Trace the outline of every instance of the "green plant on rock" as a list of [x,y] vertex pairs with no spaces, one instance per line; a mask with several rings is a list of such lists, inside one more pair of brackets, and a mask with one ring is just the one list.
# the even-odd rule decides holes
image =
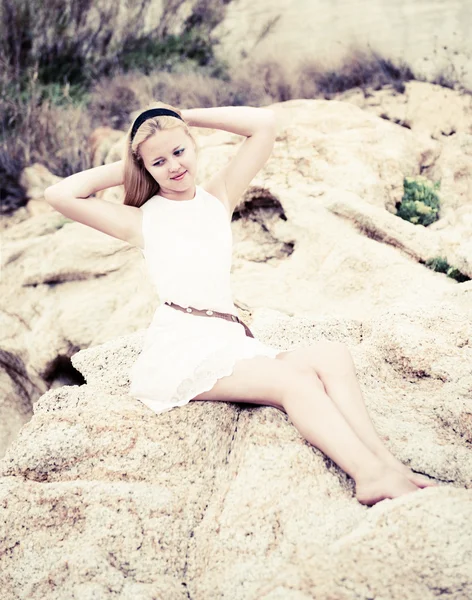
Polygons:
[[454,279],[459,282],[469,281],[471,279],[469,277],[454,267],[450,266],[446,258],[442,257],[436,257],[429,259],[424,263],[427,267],[437,272],[445,273],[449,277]]
[[211,41],[194,29],[179,36],[169,35],[163,39],[155,39],[150,36],[127,41],[117,59],[122,68],[126,71],[137,70],[145,74],[149,74],[156,70],[169,71],[184,60],[190,61],[197,66],[202,66],[215,63]]
[[440,200],[437,191],[441,185],[439,181],[434,183],[422,176],[415,177],[404,177],[404,194],[400,203],[397,204],[397,216],[414,224],[419,224],[427,226],[439,219],[439,208]]

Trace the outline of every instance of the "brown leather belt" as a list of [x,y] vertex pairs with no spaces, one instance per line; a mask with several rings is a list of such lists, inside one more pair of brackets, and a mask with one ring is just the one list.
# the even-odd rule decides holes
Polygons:
[[245,329],[246,335],[250,337],[254,338],[254,336],[246,324],[237,316],[230,313],[225,313],[212,310],[202,310],[191,307],[185,308],[172,302],[167,302],[166,300],[165,304],[172,307],[182,311],[194,314],[201,316],[219,317],[228,320],[236,322],[242,325]]

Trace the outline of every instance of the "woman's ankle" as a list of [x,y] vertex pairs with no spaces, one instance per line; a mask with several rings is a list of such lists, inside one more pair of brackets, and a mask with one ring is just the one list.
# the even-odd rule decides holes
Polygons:
[[350,475],[356,482],[358,484],[373,481],[385,476],[385,474],[392,470],[392,467],[378,457],[374,455],[374,457],[368,464],[364,463],[353,469]]
[[393,455],[387,448],[383,447],[384,448],[379,448],[374,452],[378,459],[380,460],[390,467],[402,470],[402,471],[407,472],[410,470],[408,466],[404,464],[404,463]]

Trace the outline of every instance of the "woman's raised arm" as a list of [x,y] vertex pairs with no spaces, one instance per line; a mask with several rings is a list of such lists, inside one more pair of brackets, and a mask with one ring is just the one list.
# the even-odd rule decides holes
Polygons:
[[220,197],[223,197],[231,216],[244,192],[258,172],[262,169],[271,154],[276,137],[276,112],[270,109],[246,106],[230,106],[228,107],[200,108],[182,110],[182,116],[190,125],[220,129],[246,137],[231,160],[207,182],[208,189],[220,190]]
[[275,117],[275,113],[272,109],[247,106],[225,106],[223,107],[195,108],[182,110],[182,118],[191,126],[219,129],[240,135],[248,137],[254,134],[258,130],[274,123]]
[[63,197],[86,198],[103,189],[123,184],[124,178],[124,161],[122,160],[116,162],[92,168],[76,173],[45,189],[45,199],[49,202],[53,202],[59,200]]
[[97,191],[118,185],[123,184],[123,159],[114,163],[104,165],[76,173],[47,188],[44,193],[45,200],[56,210],[68,218],[138,247],[144,248],[144,240],[142,234],[142,212],[139,208],[122,204],[106,201],[99,198],[92,197]]

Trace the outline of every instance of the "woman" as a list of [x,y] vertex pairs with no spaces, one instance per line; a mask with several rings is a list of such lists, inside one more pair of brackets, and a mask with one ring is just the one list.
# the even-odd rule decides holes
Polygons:
[[[231,217],[239,199],[271,154],[276,136],[275,114],[271,109],[246,107],[223,107],[182,110],[157,102],[141,113],[128,129],[124,160],[74,174],[46,190],[45,199],[63,215],[141,248],[152,279],[157,287],[161,302],[146,333],[142,351],[131,371],[130,393],[158,414],[194,400],[229,401],[271,406],[285,412],[304,438],[334,460],[356,482],[356,498],[363,504],[371,505],[385,498],[394,498],[430,485],[428,480],[413,472],[394,457],[381,442],[367,413],[349,350],[342,344],[322,340],[308,347],[282,351],[262,343],[238,317],[231,295],[230,275],[232,242]],[[189,126],[206,127],[232,132],[246,138],[228,163],[200,185],[196,184],[198,148]],[[102,189],[121,184],[125,187],[124,205],[119,205],[88,197]]]

